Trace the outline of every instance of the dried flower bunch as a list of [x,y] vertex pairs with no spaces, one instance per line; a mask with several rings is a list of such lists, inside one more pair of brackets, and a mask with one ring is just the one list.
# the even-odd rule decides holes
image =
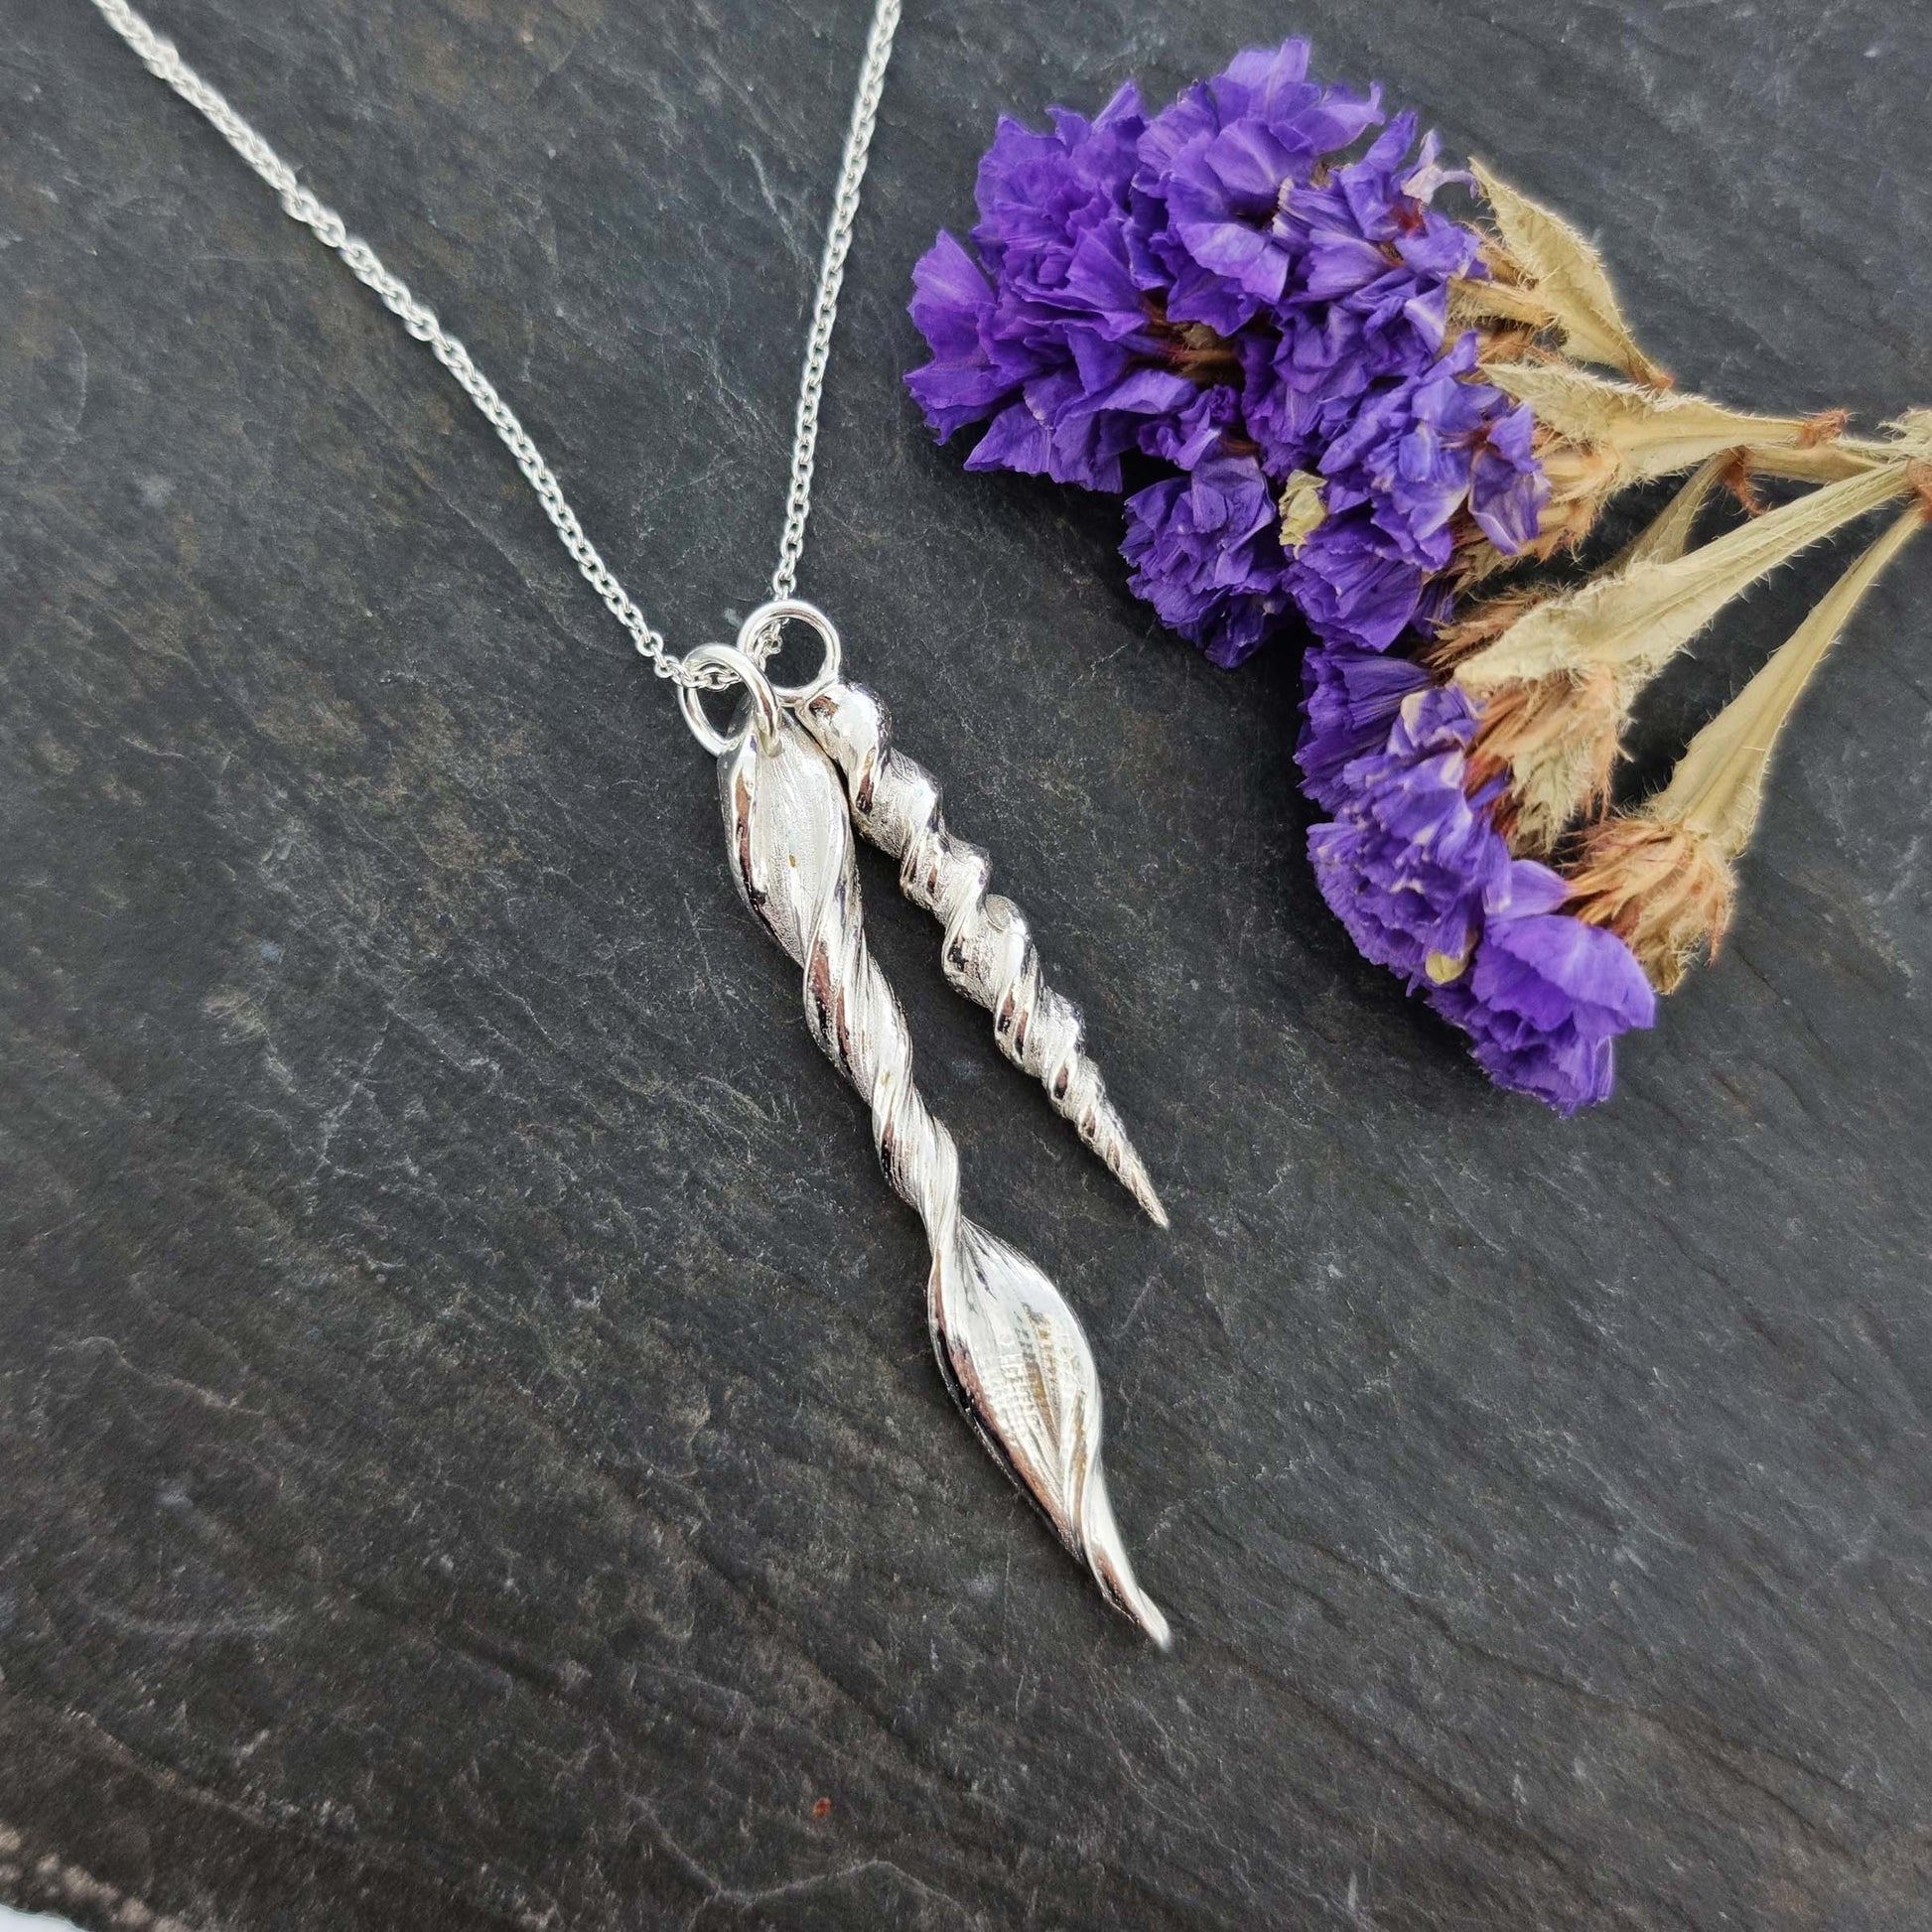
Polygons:
[[[938,437],[981,425],[968,469],[1009,469],[1124,495],[1130,586],[1215,663],[1233,667],[1300,618],[1312,634],[1298,755],[1305,790],[1328,816],[1309,836],[1320,890],[1359,947],[1465,1032],[1490,1078],[1569,1113],[1610,1092],[1614,1037],[1654,1020],[1654,997],[1722,941],[1776,738],[1809,677],[1873,579],[1932,510],[1932,411],[1906,416],[1877,440],[1848,436],[1845,416],[1754,416],[1677,391],[1631,337],[1597,253],[1571,225],[1481,169],[1449,171],[1413,116],[1309,77],[1306,42],[1247,53],[1153,115],[1130,81],[1093,120],[1055,108],[1048,133],[1004,118],[980,169],[971,249],[944,231],[917,266],[911,312],[932,353],[906,380]],[[1896,517],[1739,696],[1695,740],[1665,789],[1631,811],[1608,805],[1625,726],[1644,686],[1730,602],[1798,552],[1888,504]],[[1618,492],[1682,472],[1688,479],[1641,536],[1580,584],[1543,567],[1583,546]],[[1751,518],[1699,545],[1700,513],[1720,490],[1741,499]],[[1482,223],[1453,220],[1434,203],[1452,184],[1479,198]],[[1753,485],[1765,477],[1809,487],[1766,510]]]

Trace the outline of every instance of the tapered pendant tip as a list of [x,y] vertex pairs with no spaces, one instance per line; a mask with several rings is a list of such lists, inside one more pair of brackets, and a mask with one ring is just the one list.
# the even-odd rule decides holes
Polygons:
[[1119,1177],[1126,1183],[1137,1202],[1160,1229],[1167,1230],[1171,1226],[1170,1217],[1149,1175],[1137,1156],[1132,1156],[1130,1151],[1131,1166],[1116,1171]]
[[1167,1618],[1157,1605],[1143,1595],[1132,1608],[1134,1619],[1162,1653],[1171,1653],[1173,1646],[1173,1635]]

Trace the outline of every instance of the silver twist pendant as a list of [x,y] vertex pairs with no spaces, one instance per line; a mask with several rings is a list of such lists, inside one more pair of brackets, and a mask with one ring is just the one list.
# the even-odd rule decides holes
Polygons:
[[1044,983],[1029,922],[1013,900],[987,893],[991,864],[985,851],[950,834],[937,781],[925,767],[894,746],[889,712],[880,698],[863,685],[834,680],[798,709],[799,720],[840,769],[854,822],[868,841],[900,861],[900,890],[945,926],[941,965],[951,986],[993,1014],[995,1038],[1004,1054],[1044,1086],[1051,1103],[1160,1227],[1167,1228],[1170,1218],[1107,1094],[1100,1072],[1084,1051],[1082,1018],[1076,1007]]
[[[912,1046],[903,1012],[866,942],[846,777],[808,728],[813,700],[834,691],[847,698],[858,687],[836,685],[837,638],[828,621],[811,607],[789,603],[753,614],[740,637],[747,644],[787,616],[811,621],[827,645],[827,664],[811,686],[775,693],[747,650],[713,645],[691,655],[692,667],[725,670],[745,685],[750,714],[741,732],[727,738],[710,727],[696,689],[684,692],[685,713],[702,742],[719,755],[721,795],[734,877],[748,907],[802,971],[805,1015],[813,1036],[871,1108],[875,1145],[890,1183],[923,1220],[932,1254],[927,1291],[928,1321],[942,1376],[990,1452],[1039,1508],[1069,1551],[1087,1566],[1106,1597],[1165,1648],[1171,1639],[1167,1619],[1137,1584],[1109,1500],[1101,1460],[1101,1393],[1091,1351],[1078,1319],[1035,1265],[962,1213],[957,1148],[913,1083]],[[924,899],[953,927],[969,930],[984,893],[984,858],[978,860],[976,885]],[[1097,1075],[1079,1052],[1077,1014],[1064,1055],[1089,1072],[1094,1106],[1112,1120]],[[1039,999],[1038,965],[1021,920],[1022,973],[1030,1002]],[[924,820],[945,841],[935,791],[920,771],[932,798]],[[1009,1047],[1010,1056],[1035,1074],[1045,1066]],[[1089,1141],[1118,1173],[1105,1137]],[[976,973],[962,989],[972,991],[992,980]]]

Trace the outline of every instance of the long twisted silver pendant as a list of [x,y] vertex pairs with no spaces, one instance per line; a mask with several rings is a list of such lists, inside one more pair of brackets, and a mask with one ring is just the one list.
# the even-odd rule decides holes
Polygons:
[[711,645],[692,657],[733,672],[751,696],[750,718],[735,739],[710,732],[695,692],[685,707],[696,731],[718,753],[722,803],[734,877],[749,909],[802,970],[805,1015],[813,1036],[871,1108],[876,1149],[892,1186],[922,1218],[932,1253],[926,1296],[929,1326],[943,1378],[988,1449],[1042,1512],[1069,1551],[1087,1566],[1106,1597],[1165,1648],[1171,1638],[1167,1619],[1136,1582],[1109,1499],[1101,1460],[1101,1395],[1092,1354],[1078,1320],[1050,1282],[1032,1262],[963,1214],[956,1145],[917,1091],[905,1018],[866,939],[852,829],[841,774],[795,717],[812,692],[775,695],[751,658],[740,650]]

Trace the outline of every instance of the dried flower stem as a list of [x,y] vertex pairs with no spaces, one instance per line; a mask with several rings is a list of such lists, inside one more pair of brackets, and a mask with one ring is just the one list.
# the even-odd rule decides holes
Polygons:
[[1721,452],[1708,458],[1682,484],[1662,511],[1603,567],[1603,576],[1620,576],[1638,564],[1671,562],[1687,554],[1698,518],[1718,485],[1724,482],[1732,458],[1730,452]]
[[1912,489],[1910,462],[1897,460],[1822,487],[1677,559],[1641,561],[1611,577],[1597,577],[1571,594],[1538,605],[1488,647],[1458,665],[1454,679],[1474,695],[1559,672],[1581,674],[1606,665],[1627,678],[1645,679],[1701,631],[1730,600],[1810,546],[1851,521]]
[[1568,363],[1504,363],[1485,370],[1486,378],[1512,396],[1531,405],[1539,422],[1579,448],[1609,453],[1614,459],[1613,487],[1681,472],[1715,454],[1743,446],[1811,448],[1824,445],[1843,424],[1843,415],[1773,417],[1730,409],[1698,395],[1608,380]]
[[[1647,682],[1730,601],[1791,556],[1873,507],[1917,487],[1924,466],[1902,460],[1820,488],[1694,551],[1682,552],[1703,496],[1725,477],[1728,465],[1714,458],[1612,570],[1572,593],[1530,604],[1490,642],[1469,648],[1481,633],[1480,611],[1450,638],[1465,651],[1449,674],[1478,704],[1482,717],[1468,762],[1473,779],[1504,779],[1495,821],[1521,856],[1551,855],[1578,817],[1595,811],[1607,793],[1630,710]],[[1500,599],[1488,609],[1501,617],[1510,607]]]
[[1879,574],[1927,520],[1927,510],[1915,503],[1867,548],[1731,703],[1694,739],[1667,786],[1634,812],[1614,814],[1587,831],[1571,876],[1570,911],[1587,922],[1606,926],[1626,941],[1658,991],[1672,992],[1699,954],[1717,955],[1732,914],[1736,889],[1733,861],[1743,852],[1758,823],[1771,759],[1780,735],[1811,678]]
[[1748,447],[1741,453],[1750,472],[1757,476],[1818,483],[1835,482],[1903,460],[1932,460],[1932,411],[1914,411],[1899,420],[1892,440],[1844,437],[1812,446],[1782,448]]
[[1652,818],[1682,825],[1713,840],[1728,858],[1741,853],[1756,827],[1771,759],[1778,737],[1817,668],[1877,577],[1928,519],[1925,507],[1915,503],[1866,549],[1730,704],[1692,741],[1667,787],[1643,808]]

